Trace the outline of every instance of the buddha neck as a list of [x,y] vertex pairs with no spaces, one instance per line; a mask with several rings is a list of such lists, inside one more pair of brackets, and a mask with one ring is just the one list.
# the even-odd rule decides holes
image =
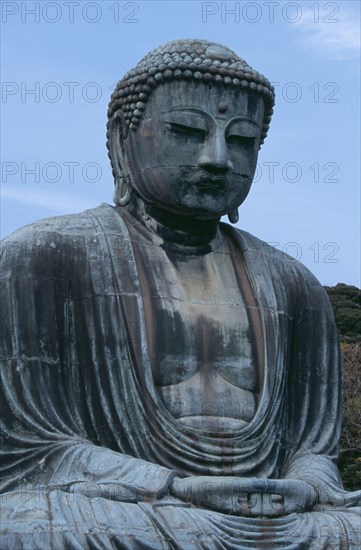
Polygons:
[[195,247],[207,245],[215,238],[220,218],[212,220],[202,220],[169,212],[153,204],[145,202],[138,194],[134,193],[132,199],[126,207],[128,211],[148,229],[155,232],[165,243],[180,245],[186,247]]

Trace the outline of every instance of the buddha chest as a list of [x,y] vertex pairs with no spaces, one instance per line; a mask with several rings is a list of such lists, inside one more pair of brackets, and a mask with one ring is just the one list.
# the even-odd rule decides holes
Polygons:
[[148,345],[154,384],[163,402],[172,415],[185,425],[196,429],[219,432],[242,428],[252,419],[257,409],[260,386],[254,332],[250,323],[249,312],[241,291],[241,285],[235,272],[224,237],[219,236],[217,243],[205,253],[174,247],[163,248],[156,243],[141,238],[136,250],[136,255],[144,304]]

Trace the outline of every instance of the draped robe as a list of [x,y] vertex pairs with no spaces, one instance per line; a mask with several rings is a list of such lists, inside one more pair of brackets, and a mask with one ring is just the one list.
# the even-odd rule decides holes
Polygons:
[[[254,419],[244,428],[216,437],[185,427],[169,413],[154,388],[147,343],[144,307],[132,240],[128,231],[129,215],[105,204],[80,214],[47,219],[18,230],[3,241],[2,279],[1,422],[1,486],[2,524],[0,545],[1,549],[82,549],[155,548],[207,549],[280,548],[358,548],[361,543],[360,512],[361,491],[350,493],[344,492],[336,464],[341,413],[341,374],[338,343],[331,307],[322,286],[303,265],[252,236],[223,223],[219,230],[231,240],[237,253],[231,259],[235,266],[241,261],[259,311],[256,331],[264,353],[264,376],[262,396]],[[276,518],[248,518],[229,515],[188,504],[169,495],[168,488],[174,476],[225,475],[278,479],[301,479],[316,487],[320,498],[313,511]],[[85,483],[95,494],[86,497],[72,490],[73,483]],[[114,491],[113,498],[104,498],[97,493],[97,483],[106,484]]]

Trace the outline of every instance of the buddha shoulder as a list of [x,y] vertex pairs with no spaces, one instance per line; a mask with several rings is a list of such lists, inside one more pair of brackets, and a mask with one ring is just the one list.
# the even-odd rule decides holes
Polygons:
[[[306,296],[308,305],[313,302],[320,307],[320,298],[328,304],[329,302],[327,295],[322,285],[312,272],[300,261],[262,240],[245,231],[232,227],[227,224],[222,224],[223,228],[226,225],[226,231],[231,234],[239,249],[239,255],[244,261],[248,268],[258,280],[268,281],[272,281],[274,287],[279,289],[279,292],[286,293],[291,302],[296,298],[302,302]],[[306,306],[306,302],[303,302],[302,306]]]
[[47,218],[22,227],[12,233],[3,239],[1,243],[1,250],[2,262],[6,264],[12,264],[18,268],[20,264],[29,263],[33,266],[41,264],[45,264],[46,260],[51,260],[84,254],[89,244],[97,239],[97,230],[94,224],[94,218],[99,214],[113,209],[106,204],[99,207],[74,214],[56,216]]

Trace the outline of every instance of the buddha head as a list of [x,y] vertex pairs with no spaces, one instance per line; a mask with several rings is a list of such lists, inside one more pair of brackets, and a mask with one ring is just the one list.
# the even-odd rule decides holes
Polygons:
[[270,82],[249,66],[232,51],[221,45],[203,40],[178,40],[164,45],[152,51],[118,83],[110,101],[108,113],[107,142],[115,183],[115,203],[121,207],[130,202],[134,192],[145,201],[169,212],[206,220],[218,219],[226,213],[232,223],[238,220],[238,208],[249,192],[255,172],[259,149],[267,134],[273,110],[274,92]]

